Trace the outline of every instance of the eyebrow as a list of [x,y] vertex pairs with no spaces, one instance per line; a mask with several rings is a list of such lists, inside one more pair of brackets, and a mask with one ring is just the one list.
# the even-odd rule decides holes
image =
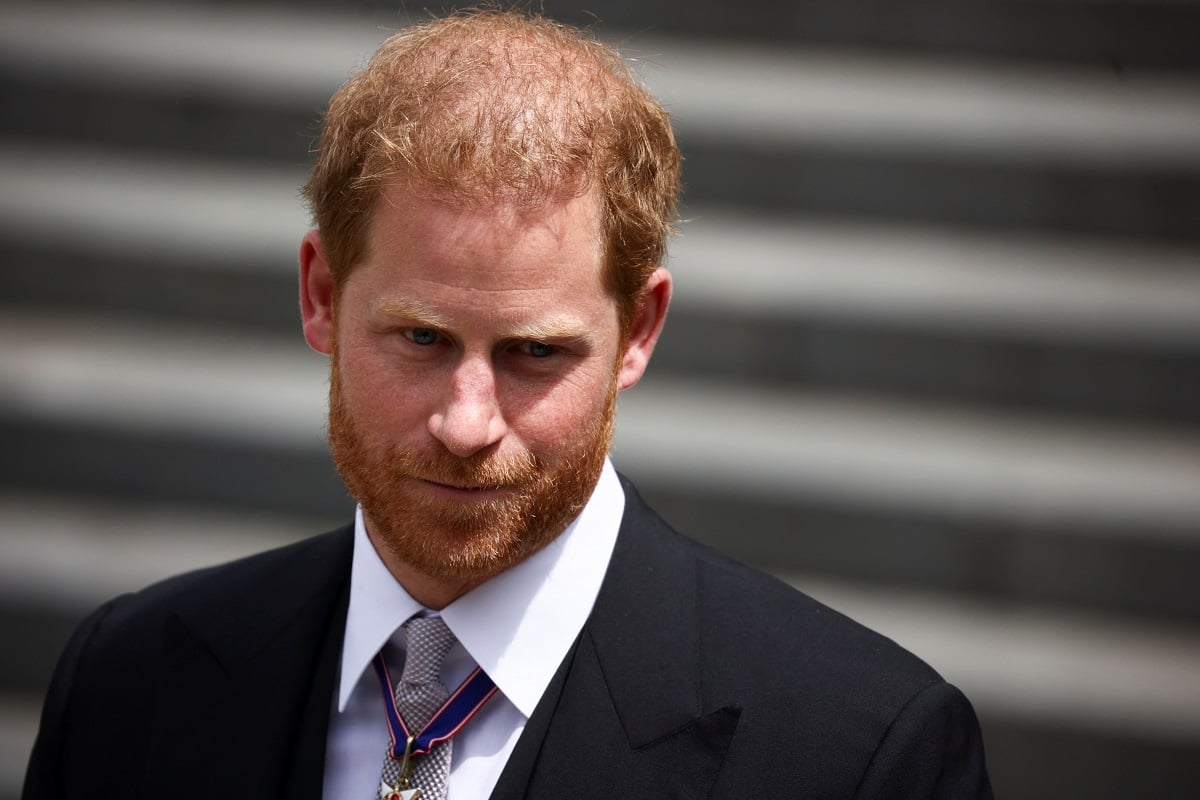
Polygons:
[[413,322],[416,326],[442,329],[446,329],[450,327],[448,320],[424,303],[405,298],[398,298],[385,300],[375,305],[375,312],[389,316],[402,318]]
[[[513,327],[505,333],[506,338],[537,341],[548,340],[565,340],[592,341],[591,329],[578,318],[568,314],[560,314]],[[380,302],[375,308],[378,313],[407,320],[415,326],[450,331],[453,327],[449,320],[423,302],[405,298],[395,298]]]
[[591,331],[587,326],[577,319],[568,315],[561,315],[525,325],[518,326],[509,334],[512,338],[532,341],[551,340],[591,340]]

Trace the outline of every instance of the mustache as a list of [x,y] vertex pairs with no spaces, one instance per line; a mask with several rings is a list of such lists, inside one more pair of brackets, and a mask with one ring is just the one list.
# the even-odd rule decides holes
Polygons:
[[469,489],[495,489],[518,486],[527,486],[537,481],[543,472],[542,464],[531,454],[525,453],[504,457],[493,453],[459,457],[447,452],[435,453],[421,453],[400,449],[392,452],[388,458],[388,469],[393,474],[401,474],[435,483]]

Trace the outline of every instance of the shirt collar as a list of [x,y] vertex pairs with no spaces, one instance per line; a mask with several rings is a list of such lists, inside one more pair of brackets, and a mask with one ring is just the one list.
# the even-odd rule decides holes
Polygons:
[[[606,460],[596,487],[580,515],[551,543],[531,557],[477,587],[439,612],[470,656],[490,676],[504,695],[528,719],[589,615],[610,560],[624,508],[624,494],[611,462]],[[373,658],[403,622],[423,609],[390,574],[367,537],[361,507],[356,512],[350,598],[342,656],[338,709],[344,710],[350,696]]]
[[353,689],[375,656],[402,623],[423,609],[392,576],[378,555],[367,536],[361,506],[356,510],[349,607],[342,651],[338,709],[344,711]]

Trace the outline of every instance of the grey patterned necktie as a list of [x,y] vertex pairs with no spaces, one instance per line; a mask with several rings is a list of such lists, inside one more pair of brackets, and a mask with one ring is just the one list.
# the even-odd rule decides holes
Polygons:
[[[403,673],[395,688],[397,706],[408,728],[414,735],[419,732],[448,697],[449,692],[439,679],[442,662],[457,640],[440,617],[414,617],[404,624],[408,641]],[[429,753],[414,760],[409,786],[420,790],[420,800],[441,800],[445,798],[453,742],[448,740],[434,746]],[[382,776],[383,783],[393,787],[399,778],[400,762],[385,754]]]

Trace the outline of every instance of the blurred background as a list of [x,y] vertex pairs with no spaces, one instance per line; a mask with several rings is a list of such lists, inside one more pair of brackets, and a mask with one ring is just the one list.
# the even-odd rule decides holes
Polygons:
[[[727,3],[722,0],[545,0],[544,11],[618,43],[673,115],[685,157],[685,232],[671,250],[678,294],[650,377],[622,398],[614,460],[678,528],[766,569],[913,648],[974,699],[983,724],[997,796],[1012,798],[1194,798],[1200,777],[1200,6],[1149,0],[805,0]],[[351,508],[324,448],[326,362],[305,349],[298,326],[294,256],[308,219],[298,199],[325,100],[385,35],[439,3],[256,3],[0,3],[0,634],[0,800],[16,798],[48,675],[71,627],[99,601],[178,571],[299,538],[348,521]]]

